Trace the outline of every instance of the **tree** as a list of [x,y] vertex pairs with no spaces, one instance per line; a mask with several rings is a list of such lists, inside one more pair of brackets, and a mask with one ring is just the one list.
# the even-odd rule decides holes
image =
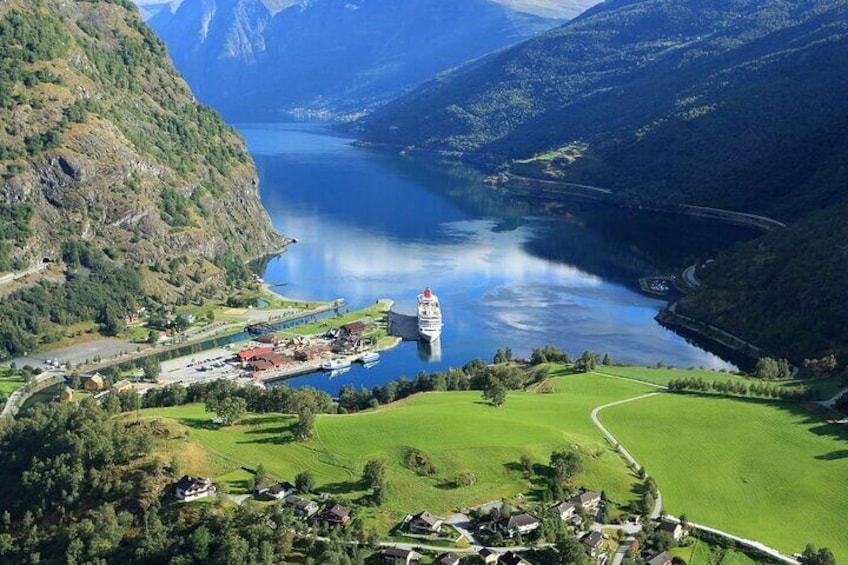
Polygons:
[[594,371],[600,358],[599,354],[585,350],[575,362],[575,369],[579,372],[589,372]]
[[582,470],[582,463],[578,454],[572,451],[556,451],[551,454],[550,461],[550,466],[553,468],[558,479],[563,480],[570,480]]
[[215,413],[218,418],[222,419],[225,424],[231,425],[238,421],[247,411],[247,405],[246,400],[240,397],[226,397],[219,401],[211,403],[207,401],[207,411],[211,411]]
[[307,441],[314,435],[315,414],[309,407],[303,406],[298,412],[298,419],[293,428],[293,432],[294,436],[297,441]]
[[254,489],[266,484],[267,482],[267,474],[262,464],[259,464],[256,469],[254,473],[253,483]]
[[605,366],[609,366],[612,365],[612,359],[609,353],[605,353],[601,362],[601,364]]
[[386,465],[384,461],[378,459],[374,459],[367,462],[363,470],[363,481],[372,489],[373,493],[372,499],[375,505],[380,505],[385,501],[386,495]]
[[588,559],[583,546],[577,538],[567,533],[562,533],[557,538],[555,544],[561,565],[588,565]]
[[756,363],[754,371],[754,376],[761,379],[773,380],[778,378],[779,370],[779,366],[777,361],[770,357],[761,357]]
[[529,456],[525,454],[520,457],[520,463],[522,470],[523,478],[528,479],[532,476],[533,470],[532,462]]
[[483,392],[483,398],[489,401],[495,407],[501,406],[505,402],[506,396],[506,389],[502,383],[498,380],[492,380],[492,381]]
[[161,373],[161,363],[153,356],[147,356],[142,362],[142,370],[145,379],[149,381],[155,381]]
[[305,471],[298,474],[295,478],[295,485],[299,493],[308,493],[312,491],[314,487],[314,478],[312,474]]
[[834,556],[830,549],[824,547],[818,550],[812,544],[808,544],[801,556],[800,561],[801,565],[835,565],[836,561]]

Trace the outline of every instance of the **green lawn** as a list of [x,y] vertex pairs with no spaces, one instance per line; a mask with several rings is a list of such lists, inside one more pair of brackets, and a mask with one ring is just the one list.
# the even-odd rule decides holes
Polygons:
[[606,374],[639,380],[660,385],[667,385],[672,379],[691,378],[702,378],[706,381],[712,382],[717,381],[742,381],[749,382],[753,379],[716,371],[697,369],[679,369],[657,368],[630,366],[600,366],[596,369],[599,373]]
[[6,369],[0,369],[0,393],[7,397],[18,388],[24,386],[25,382],[21,376],[13,375],[11,371]]
[[298,325],[281,333],[295,335],[311,335],[324,333],[331,329],[340,327],[346,324],[370,318],[374,320],[378,320],[384,316],[387,309],[385,303],[377,303],[366,308],[358,310],[345,312],[340,315],[321,319],[316,322],[310,324]]
[[799,551],[809,542],[832,549],[839,562],[848,561],[848,537],[845,533],[845,518],[848,514],[848,430],[843,426],[828,425],[810,415],[799,405],[722,398],[664,394],[643,400],[609,408],[601,413],[600,418],[657,481],[663,494],[665,510],[674,514],[686,513],[690,520],[726,530],[739,536],[758,540],[788,553]]
[[[231,492],[245,476],[231,473],[243,465],[251,468],[261,463],[270,475],[291,481],[299,471],[313,472],[320,490],[353,499],[365,493],[359,479],[364,462],[372,458],[384,458],[388,464],[389,499],[379,512],[371,512],[370,519],[386,529],[404,514],[424,509],[439,513],[522,493],[533,496],[535,485],[521,478],[517,465],[522,453],[539,463],[546,463],[552,450],[574,445],[583,453],[584,471],[576,482],[592,489],[605,490],[611,499],[621,502],[629,502],[636,479],[590,421],[591,408],[607,402],[632,397],[650,391],[645,385],[614,380],[592,375],[575,375],[554,379],[555,394],[510,392],[504,406],[496,409],[484,403],[479,392],[421,394],[378,410],[352,415],[322,415],[317,418],[315,439],[306,443],[292,443],[289,428],[294,418],[278,415],[252,415],[237,426],[219,429],[211,424],[211,416],[199,405],[143,411],[145,417],[164,416],[188,427],[193,451],[184,439],[169,440],[171,453],[188,458],[184,470],[218,475],[231,484]],[[402,465],[404,454],[411,446],[428,454],[438,473],[422,478]],[[472,487],[448,488],[444,484],[462,470],[475,473],[478,481]],[[205,453],[196,451],[199,444]]]

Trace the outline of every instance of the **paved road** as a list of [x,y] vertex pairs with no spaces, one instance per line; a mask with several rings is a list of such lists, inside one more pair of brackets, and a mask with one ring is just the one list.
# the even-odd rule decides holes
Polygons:
[[22,271],[9,273],[0,277],[0,287],[5,285],[39,272],[47,268],[50,263],[37,263]]
[[632,543],[635,539],[635,537],[631,535],[621,544],[619,545],[618,549],[611,562],[611,565],[620,565],[627,553]]
[[[617,445],[619,453],[630,463],[638,468],[642,467],[638,462],[620,443],[615,437],[600,421],[597,414],[603,409],[656,396],[661,393],[656,392],[646,394],[631,398],[602,405],[592,410],[591,417],[594,423],[602,432],[612,445]],[[650,516],[653,520],[659,518],[662,508],[662,496],[659,491],[657,494],[655,506]]]
[[685,269],[683,272],[683,277],[685,281],[689,286],[693,288],[697,288],[701,286],[701,283],[697,280],[696,273],[697,264],[693,264]]

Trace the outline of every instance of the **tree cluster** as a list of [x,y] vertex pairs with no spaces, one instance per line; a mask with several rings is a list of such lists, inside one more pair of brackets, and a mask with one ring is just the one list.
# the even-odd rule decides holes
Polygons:
[[712,393],[721,395],[779,399],[794,401],[815,400],[818,394],[815,390],[805,386],[784,386],[777,384],[762,382],[757,382],[749,384],[741,381],[706,381],[702,377],[696,378],[674,379],[668,382],[667,389],[671,392],[689,392]]

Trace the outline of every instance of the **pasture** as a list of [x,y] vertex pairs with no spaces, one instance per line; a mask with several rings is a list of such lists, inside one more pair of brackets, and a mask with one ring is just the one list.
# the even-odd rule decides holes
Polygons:
[[[250,415],[235,426],[218,428],[201,405],[145,410],[143,416],[168,418],[179,426],[164,445],[169,455],[177,455],[185,472],[209,474],[228,482],[233,494],[249,487],[250,475],[238,468],[263,465],[269,475],[284,480],[291,480],[303,470],[314,474],[318,490],[351,500],[367,493],[359,478],[365,462],[376,457],[387,462],[388,498],[376,520],[386,525],[406,514],[425,509],[442,514],[477,504],[522,493],[534,501],[539,485],[522,478],[518,463],[521,455],[528,455],[535,464],[547,465],[551,451],[571,447],[580,451],[585,468],[574,483],[605,492],[613,500],[624,504],[634,498],[633,490],[637,480],[590,420],[591,408],[607,402],[632,397],[650,391],[647,386],[590,375],[575,375],[553,379],[553,393],[510,392],[504,405],[496,409],[483,401],[479,392],[430,393],[417,395],[377,410],[348,415],[318,415],[315,438],[305,443],[292,442],[290,427],[295,419],[284,415]],[[412,448],[422,451],[436,469],[433,475],[420,476],[403,465],[404,455]],[[471,486],[454,488],[449,482],[460,472],[474,473],[477,481]],[[181,438],[185,429],[189,430],[189,442]]]
[[666,394],[602,410],[600,419],[658,482],[664,498],[665,511],[678,515],[684,512],[691,521],[715,527],[745,538],[757,540],[790,554],[803,549],[806,543],[830,547],[839,562],[848,561],[848,538],[845,534],[844,518],[848,515],[848,492],[844,487],[848,478],[848,432],[844,426],[829,425],[814,417],[797,404],[683,395]]

